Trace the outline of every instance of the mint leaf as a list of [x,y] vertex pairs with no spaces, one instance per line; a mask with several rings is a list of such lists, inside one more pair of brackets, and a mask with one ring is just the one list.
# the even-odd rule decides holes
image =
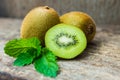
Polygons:
[[33,59],[34,59],[33,56],[32,56],[28,53],[21,53],[18,57],[14,62],[14,65],[17,66],[22,66],[27,65],[31,63],[32,63]]
[[35,68],[38,72],[42,73],[46,76],[55,77],[57,76],[57,73],[59,69],[59,67],[58,67],[55,55],[53,55],[53,53],[46,48],[44,48],[42,49],[42,53],[41,57],[36,60],[35,60],[34,64]]
[[33,55],[37,53],[36,52],[35,49],[33,49],[26,52],[27,53],[22,53],[19,55],[18,56],[16,60],[14,61],[14,65],[17,66],[24,66],[32,63],[33,61],[33,60],[37,57]]
[[33,38],[25,39],[17,39],[11,40],[7,43],[6,44],[4,48],[5,53],[9,55],[9,56],[16,57],[21,53],[25,53],[30,49],[36,49],[37,51],[38,52],[34,55],[39,56],[40,54],[41,48],[39,39],[38,39],[34,37]]
[[5,53],[9,55],[10,56],[18,58],[14,61],[14,65],[19,66],[24,66],[32,63],[33,62],[34,62],[34,66],[37,71],[45,75],[45,76],[56,77],[57,75],[57,73],[59,69],[56,59],[56,57],[57,56],[53,55],[53,53],[46,48],[41,49],[41,47],[39,39],[38,39],[34,37],[35,38],[21,39],[17,39],[11,40],[7,43],[6,44],[4,48]]

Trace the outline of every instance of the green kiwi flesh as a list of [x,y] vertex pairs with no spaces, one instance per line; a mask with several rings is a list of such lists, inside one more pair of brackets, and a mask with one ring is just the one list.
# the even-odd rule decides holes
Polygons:
[[61,23],[63,24],[59,24],[54,26],[48,30],[45,36],[45,44],[47,48],[53,52],[53,54],[54,54],[59,57],[62,58],[67,59],[71,59],[82,53],[85,48],[86,48],[87,42],[85,35],[83,32],[83,31],[76,27],[72,25],[65,24]]

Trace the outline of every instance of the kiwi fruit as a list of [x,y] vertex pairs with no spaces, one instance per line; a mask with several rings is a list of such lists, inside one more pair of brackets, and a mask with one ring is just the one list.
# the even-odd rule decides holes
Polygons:
[[35,8],[30,11],[25,17],[22,23],[20,34],[21,38],[25,38],[36,37],[40,39],[43,45],[44,45],[44,39],[46,31],[53,26],[59,23],[60,23],[59,15],[58,14],[54,9],[47,6],[41,6],[36,8]]
[[93,17],[91,17],[87,14],[83,12],[75,11],[71,11],[73,12],[69,12],[65,14],[64,14],[61,16],[60,17],[61,24],[62,23],[73,25],[81,29],[82,29],[86,36],[87,40],[88,43],[92,41],[95,35],[96,31],[96,27],[95,22],[92,18]]
[[71,59],[74,58],[78,55],[82,53],[82,52],[86,47],[87,42],[86,37],[83,31],[76,27],[75,26],[61,23],[62,24],[58,24],[49,29],[46,33],[45,38],[45,44],[47,48],[53,52],[53,54],[61,58],[67,59]]

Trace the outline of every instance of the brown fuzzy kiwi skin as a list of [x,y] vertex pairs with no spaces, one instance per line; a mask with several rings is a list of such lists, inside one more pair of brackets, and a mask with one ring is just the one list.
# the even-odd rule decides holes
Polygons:
[[43,45],[44,45],[44,39],[46,31],[53,26],[59,23],[60,23],[59,15],[58,14],[54,9],[47,6],[41,6],[36,8],[35,8],[30,11],[25,17],[22,23],[21,29],[20,32],[20,36],[21,38],[25,38],[36,37],[40,39]]
[[83,12],[75,11],[71,11],[73,12],[69,12],[65,14],[63,14],[60,18],[61,23],[64,23],[73,25],[81,29],[82,29],[86,36],[87,40],[88,43],[92,41],[96,33],[96,26],[95,21],[91,18],[93,17],[91,17],[87,14]]

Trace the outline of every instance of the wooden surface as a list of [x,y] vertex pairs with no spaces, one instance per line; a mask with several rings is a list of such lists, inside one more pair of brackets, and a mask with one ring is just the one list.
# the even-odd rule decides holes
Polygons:
[[[12,65],[14,58],[12,58],[5,54],[3,49],[5,44],[7,41],[15,38],[19,38],[20,27],[21,25],[22,20],[18,19],[8,19],[0,18],[0,80],[120,80],[120,25],[105,25],[97,26],[97,32],[95,37],[93,41],[89,44],[88,45],[85,51],[80,55],[74,59],[72,60],[58,60],[58,63],[60,67],[60,72],[56,78],[55,79],[43,76],[43,75],[36,72],[33,66],[34,65],[31,65],[23,67],[17,67]],[[108,27],[110,28],[107,28]]]
[[37,6],[42,6],[47,5],[54,8],[56,10],[57,10],[60,15],[70,11],[82,11],[87,13],[95,19],[96,23],[100,25],[103,24],[120,24],[120,7],[119,9],[120,4],[120,0],[0,0],[1,1],[0,4],[0,15],[3,16],[14,17],[18,18],[22,18],[33,8]]

